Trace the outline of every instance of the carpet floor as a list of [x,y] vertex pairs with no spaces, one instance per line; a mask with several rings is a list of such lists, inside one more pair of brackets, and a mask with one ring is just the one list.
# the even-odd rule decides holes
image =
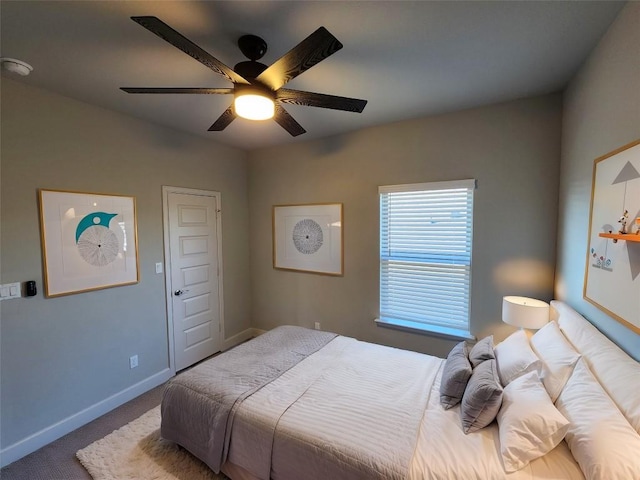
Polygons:
[[91,480],[91,476],[76,457],[76,452],[95,441],[100,439],[117,429],[134,420],[160,403],[164,384],[130,401],[80,428],[28,455],[6,466],[0,470],[0,479],[5,480]]
[[160,407],[155,407],[137,419],[77,452],[77,457],[95,480],[131,479],[142,480],[225,480],[227,476],[215,474],[210,468],[179,446],[160,437]]

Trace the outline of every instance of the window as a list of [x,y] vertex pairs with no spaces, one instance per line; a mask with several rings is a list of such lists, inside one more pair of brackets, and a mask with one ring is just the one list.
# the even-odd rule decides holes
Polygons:
[[386,325],[432,332],[446,336],[470,338],[469,319],[473,218],[473,194],[476,180],[468,180],[379,187],[380,203],[380,318],[376,321]]

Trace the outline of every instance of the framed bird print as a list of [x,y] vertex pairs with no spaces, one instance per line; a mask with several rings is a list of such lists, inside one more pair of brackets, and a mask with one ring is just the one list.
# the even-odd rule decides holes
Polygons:
[[294,270],[338,276],[343,275],[343,246],[342,203],[335,204],[279,205],[273,206],[273,265],[275,269]]
[[42,244],[45,296],[54,297],[137,283],[139,278],[135,197],[40,189],[39,193],[41,240]]

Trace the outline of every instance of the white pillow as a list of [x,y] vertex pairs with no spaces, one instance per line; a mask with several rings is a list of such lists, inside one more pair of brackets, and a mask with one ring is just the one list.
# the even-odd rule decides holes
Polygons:
[[541,365],[541,361],[530,347],[527,335],[524,330],[518,330],[497,345],[494,350],[496,357],[498,370],[501,382],[504,387],[512,381],[522,375],[534,371],[540,371]]
[[640,479],[640,436],[628,422],[589,370],[582,357],[577,363],[569,380],[557,400],[556,405],[559,411],[571,422],[565,437],[571,451],[587,480]]
[[537,372],[531,372],[517,378],[504,388],[502,405],[497,416],[497,420],[499,427],[500,447],[505,471],[509,473],[516,471],[528,465],[531,461],[544,455],[551,451],[562,441],[569,426],[569,421],[555,408],[539,378]]
[[542,360],[541,371],[542,382],[553,402],[555,402],[558,396],[564,387],[569,378],[580,355],[571,345],[561,332],[556,322],[550,322],[532,336],[531,341],[531,346],[541,360]]

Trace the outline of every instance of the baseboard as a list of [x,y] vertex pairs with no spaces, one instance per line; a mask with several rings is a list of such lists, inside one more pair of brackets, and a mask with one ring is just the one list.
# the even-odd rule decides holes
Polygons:
[[5,448],[0,451],[0,467],[7,465],[31,453],[74,430],[82,426],[159,385],[165,382],[173,376],[171,370],[167,368],[85,409],[35,433]]
[[261,334],[265,331],[253,328],[249,328],[227,339],[223,340],[222,351],[225,351],[229,349]]

